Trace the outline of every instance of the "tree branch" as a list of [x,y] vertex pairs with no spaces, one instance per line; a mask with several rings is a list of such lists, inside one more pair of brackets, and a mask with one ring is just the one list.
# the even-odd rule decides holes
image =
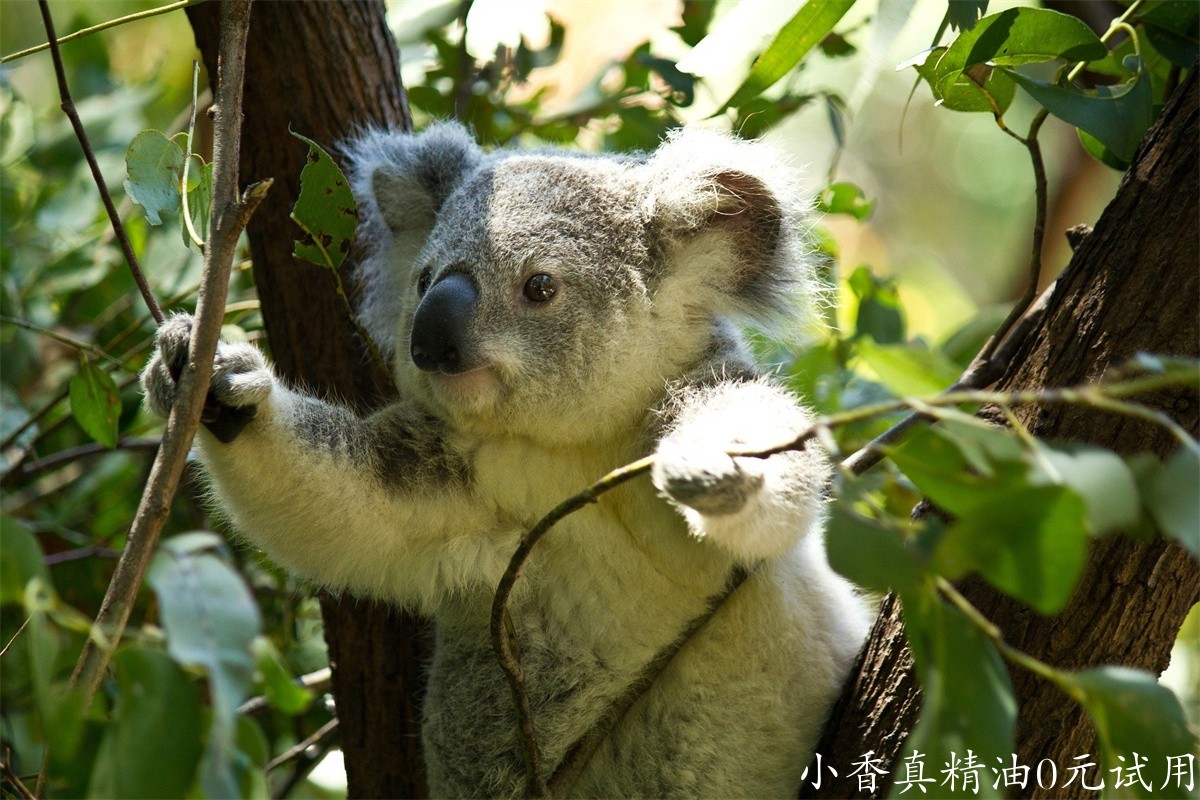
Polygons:
[[[95,33],[128,23],[177,10],[196,3],[203,0],[177,0],[177,2],[110,20],[63,36],[55,40],[51,34],[50,38],[57,46]],[[54,46],[49,41],[38,45],[0,57],[0,63],[4,63],[37,53]]]
[[114,231],[139,290],[156,321],[161,323],[165,317],[146,280],[99,168],[85,130],[75,108],[66,80],[66,75],[47,0],[39,0],[39,5],[56,74],[62,109],[69,119],[81,146]]
[[[89,703],[104,676],[111,653],[124,628],[164,524],[198,426],[212,370],[236,244],[250,214],[267,193],[268,181],[253,185],[241,200],[238,191],[242,89],[245,45],[249,22],[250,0],[222,0],[221,53],[217,79],[214,130],[212,225],[187,363],[180,377],[178,392],[166,424],[163,439],[133,521],[124,549],[94,625],[94,636],[88,638],[72,676],[72,685],[81,686]],[[38,782],[38,795],[44,794],[46,758]]]

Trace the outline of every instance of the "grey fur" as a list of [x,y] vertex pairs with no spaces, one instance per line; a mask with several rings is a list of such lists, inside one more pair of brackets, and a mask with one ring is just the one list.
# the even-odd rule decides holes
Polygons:
[[[805,208],[789,170],[761,146],[702,131],[679,132],[654,153],[628,157],[587,156],[558,150],[483,152],[457,124],[440,124],[417,136],[370,131],[345,146],[363,228],[362,321],[392,361],[402,398],[366,419],[281,385],[255,349],[222,344],[213,391],[225,405],[256,408],[256,415],[228,445],[202,435],[197,443],[219,499],[235,526],[282,564],[331,587],[416,607],[436,617],[438,633],[422,727],[431,789],[438,796],[520,796],[524,779],[509,691],[491,650],[487,619],[493,590],[521,535],[553,506],[615,467],[653,452],[652,481],[633,481],[557,525],[527,563],[510,604],[544,761],[555,765],[660,649],[706,608],[736,567],[756,572],[686,646],[607,738],[583,774],[577,793],[590,796],[792,796],[867,623],[861,602],[825,562],[821,543],[822,489],[830,468],[816,446],[766,459],[730,458],[725,452],[784,442],[810,424],[810,414],[752,362],[734,319],[783,328],[811,318],[813,275],[806,255]],[[454,293],[463,301],[423,307],[467,354],[444,372],[419,370],[410,356],[410,333],[423,297]],[[164,415],[175,392],[171,369],[185,359],[190,320],[175,317],[165,325],[142,381],[150,409]],[[549,301],[525,296],[528,279],[548,274],[556,291]]]

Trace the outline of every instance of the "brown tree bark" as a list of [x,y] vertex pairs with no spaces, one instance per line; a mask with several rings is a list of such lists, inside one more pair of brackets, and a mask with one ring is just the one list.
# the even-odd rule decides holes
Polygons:
[[[1017,355],[997,387],[1006,391],[1092,382],[1139,351],[1196,358],[1200,353],[1197,299],[1200,295],[1200,243],[1197,167],[1197,71],[1194,67],[1144,141],[1116,196],[1059,279],[1045,316]],[[1007,642],[1055,666],[1071,669],[1100,664],[1121,664],[1161,673],[1168,662],[1172,644],[1186,613],[1200,598],[1200,566],[1183,548],[1161,539],[1149,542],[1109,536],[1093,542],[1088,570],[1068,607],[1054,618],[1043,617],[975,580],[964,582],[964,594],[1002,630]],[[919,713],[920,699],[904,634],[898,599],[886,597],[865,648],[828,725],[819,749],[826,764],[836,764],[841,777],[824,781],[819,793],[804,787],[811,797],[862,797],[847,767],[869,750],[892,766]],[[1020,763],[1033,764],[1050,757],[1064,770],[1075,756],[1096,752],[1094,731],[1082,710],[1049,683],[1015,667],[1011,672],[1019,706],[1017,741]],[[1019,416],[1035,435],[1045,439],[1086,441],[1128,454],[1149,450],[1163,457],[1178,444],[1158,426],[1077,406],[1023,409]],[[1179,390],[1143,399],[1197,435],[1200,400],[1194,391]],[[1084,796],[1078,780],[1072,787],[1031,791],[1032,796]],[[876,796],[885,796],[891,787],[880,785]]]
[[[398,67],[398,53],[385,21],[382,2],[339,1],[318,3],[256,2],[253,7],[246,65],[241,175],[245,184],[274,177],[272,190],[249,224],[248,235],[256,284],[273,359],[281,376],[318,394],[333,397],[363,410],[377,405],[394,392],[389,377],[374,366],[354,333],[328,270],[291,258],[292,243],[300,231],[288,217],[297,196],[307,146],[289,134],[289,129],[305,135],[328,148],[366,125],[381,125],[412,129]],[[323,595],[321,599],[350,797],[420,797],[426,794],[419,735],[419,706],[427,641],[426,623],[378,603]],[[217,3],[189,7],[188,14],[209,75],[217,75]],[[350,260],[341,268],[347,276],[355,266]]]

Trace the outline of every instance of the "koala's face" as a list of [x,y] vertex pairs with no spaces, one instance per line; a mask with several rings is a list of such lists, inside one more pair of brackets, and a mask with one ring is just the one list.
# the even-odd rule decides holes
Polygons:
[[786,310],[810,272],[797,255],[799,205],[782,202],[779,163],[759,158],[760,146],[701,131],[677,135],[650,157],[590,157],[555,151],[483,153],[460,126],[444,123],[417,135],[368,133],[350,146],[351,176],[372,255],[363,263],[364,289],[360,320],[392,360],[400,388],[465,429],[523,435],[563,443],[602,436],[638,420],[670,381],[698,362],[720,318],[732,314],[761,318]]
[[445,201],[408,277],[404,309],[396,341],[397,370],[403,386],[412,388],[461,423],[517,428],[557,427],[566,416],[575,416],[592,399],[600,407],[624,358],[637,348],[631,339],[648,331],[653,272],[636,186],[621,162],[573,157],[530,155],[489,160],[463,182]]

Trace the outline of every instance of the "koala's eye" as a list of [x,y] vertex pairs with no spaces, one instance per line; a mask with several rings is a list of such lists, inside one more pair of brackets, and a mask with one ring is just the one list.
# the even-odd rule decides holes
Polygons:
[[523,292],[525,297],[532,302],[538,303],[547,302],[555,296],[558,288],[557,281],[549,275],[540,272],[530,277],[525,284]]
[[417,294],[418,298],[423,297],[429,287],[431,280],[431,269],[427,266],[419,274],[417,282]]

